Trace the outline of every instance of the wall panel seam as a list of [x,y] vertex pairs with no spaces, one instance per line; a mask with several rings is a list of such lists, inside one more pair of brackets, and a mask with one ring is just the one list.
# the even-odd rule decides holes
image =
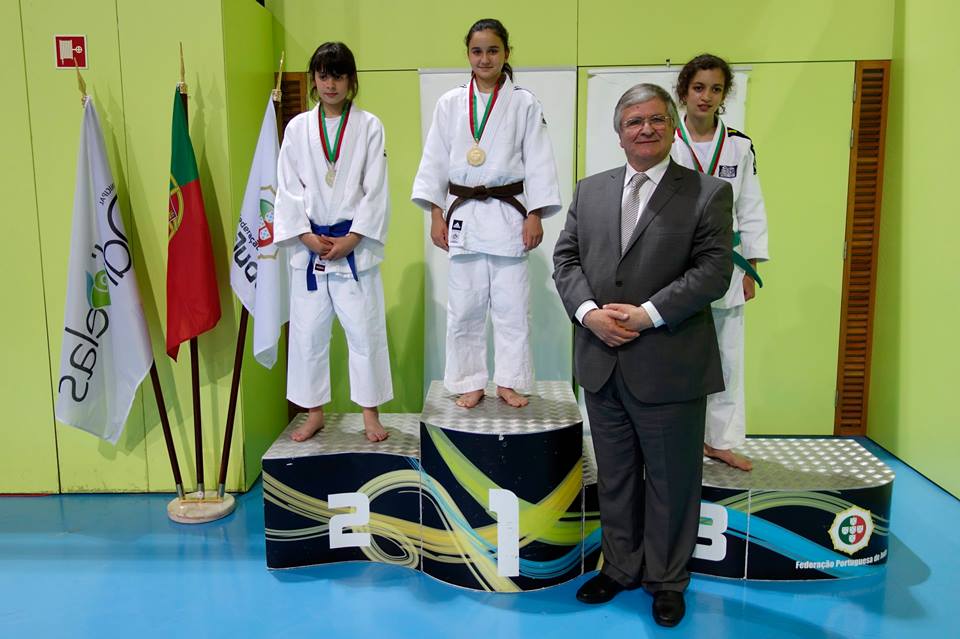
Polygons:
[[47,307],[47,294],[45,284],[42,244],[42,235],[40,231],[39,206],[39,198],[36,175],[37,177],[36,154],[34,148],[32,113],[30,106],[30,96],[27,87],[27,54],[25,40],[23,36],[24,32],[22,0],[18,4],[18,13],[20,25],[21,41],[21,51],[23,62],[24,95],[26,99],[28,135],[30,142],[31,163],[33,170],[34,212],[37,225],[37,237],[39,252],[41,297],[43,301],[43,310],[44,324],[47,347],[46,362],[47,360],[51,413],[54,417],[50,424],[53,429],[54,450],[56,458],[57,478],[57,487],[58,493],[63,493],[60,467],[59,444],[56,429],[55,406],[53,390],[53,376],[51,359],[52,349],[50,342],[49,322]]

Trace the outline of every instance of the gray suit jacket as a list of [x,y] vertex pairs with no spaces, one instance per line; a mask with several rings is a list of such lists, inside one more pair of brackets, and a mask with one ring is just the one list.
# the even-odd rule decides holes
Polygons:
[[[681,167],[672,161],[642,214],[626,251],[620,256],[620,218],[625,166],[588,177],[578,183],[565,225],[554,250],[554,279],[566,311],[575,324],[574,370],[578,381],[587,391],[596,392],[605,384],[617,363],[634,398],[647,403],[683,402],[724,390],[716,336],[709,304],[726,293],[732,271],[732,189],[728,183]],[[642,332],[638,338],[620,347],[610,348],[577,321],[573,315],[582,303],[593,298],[601,308],[606,303],[620,302],[638,305],[651,300],[666,324]]]

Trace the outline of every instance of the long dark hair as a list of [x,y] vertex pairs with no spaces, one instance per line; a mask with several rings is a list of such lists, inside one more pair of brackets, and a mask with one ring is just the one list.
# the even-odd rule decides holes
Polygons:
[[733,88],[733,71],[727,62],[719,57],[705,52],[695,57],[685,64],[678,76],[676,92],[679,103],[685,105],[690,83],[698,71],[705,70],[720,69],[724,76],[724,99]]
[[[492,30],[501,40],[503,44],[505,53],[510,53],[509,36],[508,31],[499,20],[491,18],[485,18],[477,21],[471,26],[466,35],[464,41],[465,45],[469,50],[470,44],[470,39],[474,33],[486,30]],[[505,61],[503,65],[503,71],[513,82],[513,70],[509,63]]]
[[312,55],[308,64],[310,83],[310,96],[316,102],[320,101],[316,88],[314,80],[316,73],[333,75],[337,76],[346,75],[349,79],[349,84],[347,100],[353,101],[358,93],[359,85],[356,65],[354,56],[350,49],[343,42],[325,42],[318,47]]

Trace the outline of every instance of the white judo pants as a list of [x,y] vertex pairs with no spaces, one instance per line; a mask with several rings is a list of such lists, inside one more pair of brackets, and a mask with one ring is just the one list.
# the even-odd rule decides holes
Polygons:
[[294,270],[291,284],[290,325],[287,383],[287,399],[304,408],[320,407],[331,400],[329,357],[332,323],[335,314],[344,330],[348,349],[348,367],[351,400],[362,407],[377,407],[393,398],[393,392],[386,333],[383,288],[378,266],[358,273],[359,283],[349,274],[317,274],[317,291],[307,291],[304,271]]
[[745,440],[744,351],[744,304],[731,308],[712,308],[713,317],[718,339],[725,390],[707,396],[705,443],[714,448],[725,450],[733,449],[743,444]]
[[489,310],[492,322],[494,341],[494,384],[515,389],[530,389],[533,385],[533,363],[529,340],[529,281],[526,257],[507,257],[476,253],[453,255],[449,261],[445,375],[444,384],[449,392],[460,393],[483,389],[488,381],[486,337],[486,319]]

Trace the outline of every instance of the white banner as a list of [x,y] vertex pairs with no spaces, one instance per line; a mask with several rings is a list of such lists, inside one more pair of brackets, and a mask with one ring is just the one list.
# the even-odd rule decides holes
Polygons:
[[127,237],[124,228],[114,182],[106,156],[101,127],[91,98],[85,104],[78,160],[59,381],[55,412],[57,419],[114,443],[119,439],[138,387],[150,369],[153,357]]
[[230,280],[233,290],[244,306],[254,318],[253,351],[255,359],[266,368],[272,368],[276,361],[281,328],[289,319],[289,265],[287,251],[273,244],[274,203],[277,185],[277,164],[279,148],[275,111],[272,99],[268,100],[241,208],[239,221],[234,243]]

